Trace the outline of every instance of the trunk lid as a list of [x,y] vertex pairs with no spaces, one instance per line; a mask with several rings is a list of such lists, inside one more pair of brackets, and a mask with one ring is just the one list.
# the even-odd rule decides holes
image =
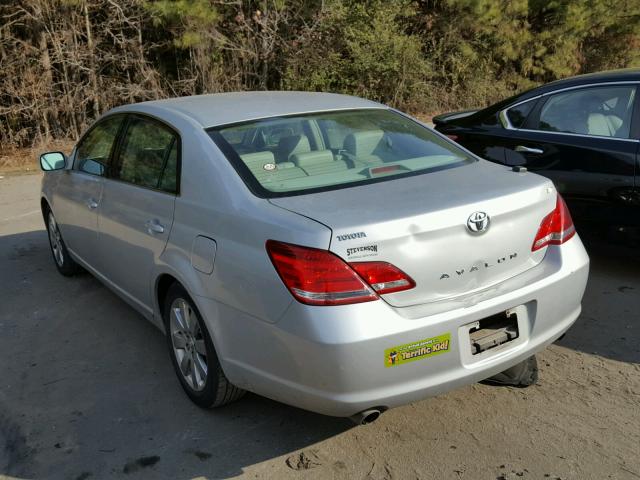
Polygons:
[[480,111],[476,109],[474,110],[469,110],[453,112],[442,114],[435,116],[432,120],[435,126],[449,123],[461,119],[466,118]]
[[[542,219],[555,208],[556,191],[548,179],[529,173],[516,173],[507,168],[484,161],[479,161],[465,166],[402,179],[306,195],[269,199],[273,204],[323,223],[332,230],[330,250],[348,262],[365,261],[383,261],[391,263],[411,276],[416,282],[416,288],[382,296],[392,306],[403,307],[447,299],[491,287],[536,266],[544,257],[546,248],[531,253],[531,248]],[[485,212],[489,218],[489,227],[482,233],[472,232],[467,225],[471,216],[472,226],[483,227],[482,215],[473,216],[474,212]]]

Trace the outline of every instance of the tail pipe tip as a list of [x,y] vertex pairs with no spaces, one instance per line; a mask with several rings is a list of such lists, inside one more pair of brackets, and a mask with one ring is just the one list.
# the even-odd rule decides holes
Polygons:
[[372,408],[373,409],[368,409],[358,413],[350,417],[349,418],[357,425],[366,425],[374,422],[379,418],[383,411],[382,409]]

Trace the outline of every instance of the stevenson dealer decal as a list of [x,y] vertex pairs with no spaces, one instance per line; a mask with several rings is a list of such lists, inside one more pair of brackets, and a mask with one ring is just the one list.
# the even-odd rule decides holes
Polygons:
[[377,255],[378,251],[378,246],[374,244],[373,245],[361,246],[359,247],[347,248],[347,256],[350,258],[363,257],[368,256],[372,256]]
[[406,363],[426,358],[449,351],[450,347],[450,333],[446,333],[439,336],[426,339],[406,344],[393,347],[385,350],[385,367],[397,366]]

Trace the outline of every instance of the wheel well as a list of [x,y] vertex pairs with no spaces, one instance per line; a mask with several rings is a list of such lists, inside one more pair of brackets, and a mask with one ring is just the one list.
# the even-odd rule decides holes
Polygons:
[[173,283],[179,283],[177,279],[172,276],[168,274],[164,274],[160,276],[157,282],[156,290],[157,296],[157,300],[160,312],[162,313],[164,309],[164,301],[167,293],[169,289]]

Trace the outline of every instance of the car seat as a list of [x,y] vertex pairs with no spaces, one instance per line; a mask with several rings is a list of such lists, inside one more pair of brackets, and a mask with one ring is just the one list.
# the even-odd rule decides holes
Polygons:
[[306,135],[298,134],[300,135],[293,135],[282,137],[279,141],[276,151],[276,160],[278,163],[290,161],[292,155],[310,152],[311,148],[309,140]]
[[344,145],[344,149],[349,159],[353,162],[356,167],[365,166],[378,165],[383,164],[383,161],[377,153],[384,135],[383,130],[370,130],[366,131],[360,131],[351,133],[345,137]]
[[622,119],[615,115],[606,115],[602,113],[589,113],[587,124],[588,126],[588,134],[594,135],[616,137],[616,135],[623,123]]

